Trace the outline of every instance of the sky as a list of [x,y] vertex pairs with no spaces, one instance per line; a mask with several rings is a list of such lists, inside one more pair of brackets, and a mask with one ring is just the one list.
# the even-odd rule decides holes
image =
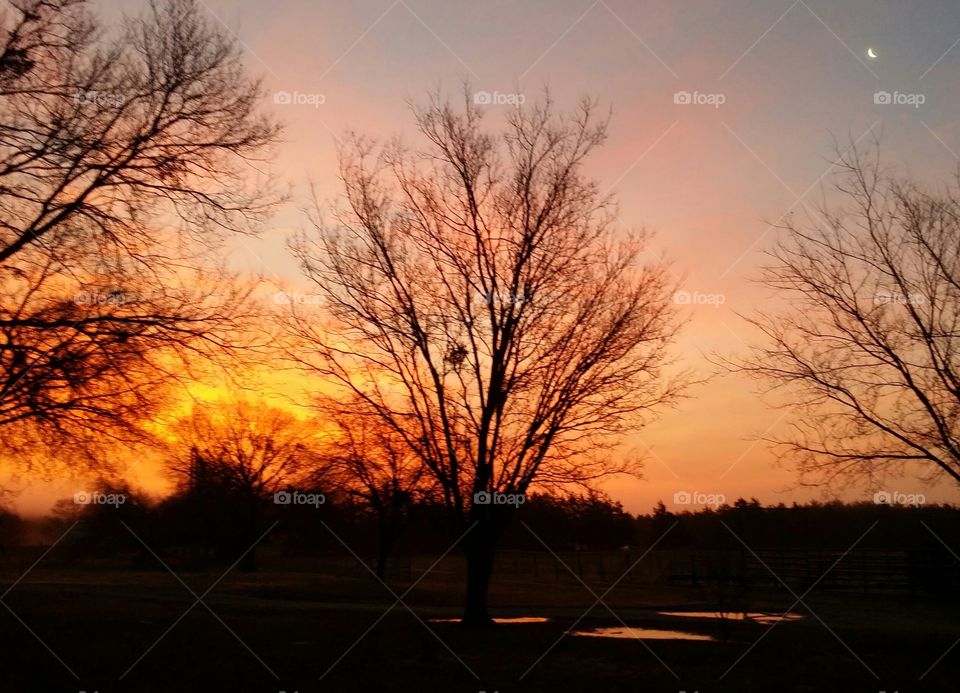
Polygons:
[[[493,127],[516,99],[533,100],[548,87],[559,108],[571,108],[582,95],[613,109],[609,141],[589,163],[588,173],[619,198],[622,225],[654,231],[649,258],[665,256],[695,305],[681,307],[691,319],[676,348],[684,363],[704,374],[712,372],[708,354],[743,354],[753,335],[738,314],[769,307],[771,299],[754,281],[764,254],[780,233],[772,225],[791,212],[802,220],[830,181],[834,151],[881,136],[884,160],[904,173],[932,183],[954,174],[960,158],[960,7],[955,0],[870,1],[864,0],[668,0],[638,3],[625,0],[583,0],[451,2],[444,0],[362,0],[350,2],[204,0],[204,9],[242,42],[251,71],[262,75],[270,96],[263,107],[287,124],[274,168],[291,188],[291,198],[259,239],[245,241],[234,249],[233,262],[291,287],[299,280],[284,239],[303,227],[309,180],[324,200],[337,196],[336,139],[350,129],[384,138],[397,134],[414,143],[408,104],[436,87],[455,95],[466,79],[472,92],[490,94],[488,117]],[[754,382],[725,375],[691,391],[689,399],[625,441],[628,448],[647,455],[644,479],[611,481],[606,489],[632,512],[647,512],[660,498],[671,508],[677,492],[756,497],[767,504],[839,495],[850,500],[868,500],[877,489],[798,489],[792,470],[775,467],[770,449],[754,438],[776,433],[786,413],[758,396]],[[928,501],[960,502],[955,483],[927,486],[908,476],[889,490],[925,494]],[[24,492],[24,507],[39,508],[51,494],[50,487],[34,484]],[[107,17],[138,10],[139,0],[95,3]]]

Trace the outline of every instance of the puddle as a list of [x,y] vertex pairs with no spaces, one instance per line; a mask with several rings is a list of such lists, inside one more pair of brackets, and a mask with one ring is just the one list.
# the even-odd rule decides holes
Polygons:
[[[497,624],[518,624],[541,623],[545,623],[550,620],[545,617],[515,617],[513,618],[492,618],[493,622]],[[461,618],[440,619],[427,619],[433,623],[461,623]]]
[[681,631],[644,628],[632,628],[610,627],[608,628],[599,628],[588,631],[574,631],[570,634],[577,636],[623,639],[662,640],[716,641],[712,636]]
[[[792,613],[735,612],[725,615],[728,620],[742,621],[748,620],[763,624],[768,625],[785,621],[797,621],[802,619],[804,615]],[[660,616],[679,617],[706,618],[719,618],[718,612],[658,612]]]

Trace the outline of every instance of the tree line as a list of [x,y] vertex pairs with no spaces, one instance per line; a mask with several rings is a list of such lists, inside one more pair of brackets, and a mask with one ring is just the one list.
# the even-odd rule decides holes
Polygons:
[[[272,497],[257,497],[256,520],[252,522],[247,498],[230,498],[231,489],[182,489],[166,497],[154,497],[121,483],[101,485],[95,492],[125,496],[125,502],[117,507],[96,504],[76,505],[71,498],[63,499],[47,517],[26,519],[9,510],[0,515],[0,545],[7,551],[52,541],[74,522],[80,521],[73,542],[76,552],[64,551],[65,561],[113,558],[128,567],[153,570],[163,568],[139,542],[141,538],[168,563],[187,570],[232,564],[260,534],[273,527],[263,546],[272,547],[270,555],[353,560],[341,543],[342,539],[382,578],[388,577],[391,563],[414,556],[442,553],[448,545],[444,506],[427,495],[407,498],[402,505],[402,520],[384,537],[377,509],[346,490],[326,488],[324,503],[312,506],[274,503]],[[838,501],[764,505],[750,498],[717,507],[671,512],[661,502],[650,512],[633,515],[609,497],[596,492],[587,494],[535,494],[515,513],[518,520],[504,533],[501,549],[546,553],[681,549],[742,551],[744,543],[755,550],[782,549],[845,550],[855,543],[859,548],[891,551],[936,550],[960,542],[960,508],[951,505],[891,506],[870,502],[844,503]],[[271,565],[253,553],[240,569],[270,571]],[[122,527],[118,519],[135,531],[136,536]]]

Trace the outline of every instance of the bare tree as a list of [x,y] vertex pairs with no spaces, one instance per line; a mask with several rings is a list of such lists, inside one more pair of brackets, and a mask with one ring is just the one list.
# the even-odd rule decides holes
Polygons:
[[820,482],[843,478],[877,478],[915,464],[932,475],[945,474],[960,482],[960,351],[960,189],[956,183],[931,190],[893,176],[880,167],[878,148],[868,153],[853,151],[840,158],[841,175],[836,188],[844,202],[821,209],[822,222],[809,230],[792,222],[785,226],[785,238],[774,249],[763,279],[787,308],[776,314],[759,314],[749,319],[765,336],[751,357],[734,367],[764,379],[774,389],[786,390],[788,405],[794,412],[789,434],[774,440],[786,461],[798,464],[802,479]]
[[325,301],[324,319],[294,307],[289,322],[302,344],[290,353],[300,364],[332,382],[389,426],[423,463],[436,484],[468,564],[464,623],[488,623],[486,600],[496,544],[515,508],[497,503],[526,492],[532,483],[590,484],[606,475],[633,469],[609,454],[619,434],[641,423],[653,408],[675,398],[679,383],[662,373],[674,329],[670,279],[662,265],[641,265],[645,236],[618,233],[616,207],[582,171],[584,158],[605,139],[605,123],[595,120],[595,104],[586,100],[572,117],[557,116],[548,96],[530,108],[510,110],[502,135],[487,134],[481,126],[482,112],[467,95],[461,111],[434,94],[426,107],[413,111],[427,148],[413,154],[396,142],[380,149],[358,136],[340,159],[346,204],[336,212],[333,226],[316,220],[316,232],[293,244],[305,274]]
[[115,36],[102,32],[79,0],[16,0],[0,18],[0,291],[0,435],[7,446],[26,450],[45,442],[119,435],[123,425],[148,415],[162,384],[182,372],[184,360],[227,348],[243,314],[245,293],[213,261],[215,250],[229,232],[250,232],[275,200],[253,169],[277,135],[277,127],[257,113],[261,85],[246,76],[237,44],[206,19],[192,0],[152,3],[143,17],[128,19]]
[[320,452],[320,442],[316,428],[300,420],[292,414],[264,403],[243,399],[236,399],[226,403],[195,403],[191,413],[169,426],[174,438],[171,448],[169,469],[182,487],[188,489],[198,484],[206,483],[251,497],[264,499],[285,488],[304,482],[315,484],[322,480],[323,467]]
[[378,577],[385,580],[388,561],[393,549],[400,537],[411,507],[418,494],[429,494],[429,480],[422,459],[413,453],[397,431],[387,425],[379,415],[371,413],[359,402],[354,399],[345,406],[325,399],[319,407],[327,421],[335,425],[335,437],[327,446],[324,453],[337,469],[347,494],[360,500],[375,516],[378,535],[375,570]]
[[[168,446],[168,470],[188,503],[200,507],[199,518],[208,507],[227,522],[226,548],[237,553],[247,549],[263,530],[264,507],[275,500],[275,494],[297,486],[322,487],[332,485],[334,470],[320,454],[320,442],[316,427],[300,420],[292,414],[264,403],[245,399],[236,399],[227,402],[196,403],[189,415],[174,422],[168,429],[173,437]],[[251,550],[245,557],[244,567],[251,568],[255,565],[255,553]]]

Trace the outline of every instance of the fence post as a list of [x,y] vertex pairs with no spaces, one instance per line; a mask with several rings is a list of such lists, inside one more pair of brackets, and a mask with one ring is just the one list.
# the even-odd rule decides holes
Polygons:
[[862,591],[865,595],[867,592],[867,574],[866,555],[866,551],[861,550],[861,564],[862,586]]

